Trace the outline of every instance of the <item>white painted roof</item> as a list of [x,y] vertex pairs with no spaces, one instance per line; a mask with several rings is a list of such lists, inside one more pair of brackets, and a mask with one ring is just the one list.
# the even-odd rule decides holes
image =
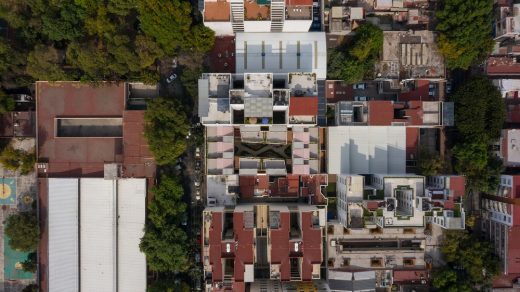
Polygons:
[[144,234],[143,229],[145,221],[146,179],[122,179],[118,181],[118,278],[118,290],[129,292],[141,292],[146,291],[146,258],[139,248],[140,240]]
[[327,54],[325,32],[279,33],[253,33],[249,32],[247,33],[236,33],[236,52],[235,56],[236,60],[236,74],[259,72],[272,73],[309,72],[317,73],[317,79],[326,79],[327,65]]
[[116,189],[114,180],[105,180],[101,178],[83,178],[80,184],[80,236],[81,252],[80,263],[81,291],[101,291],[105,292],[116,291],[116,218],[115,205]]
[[48,287],[49,291],[62,292],[73,292],[79,290],[79,272],[78,263],[79,259],[78,242],[78,179],[58,178],[52,178],[48,180]]
[[389,126],[340,126],[338,127],[328,127],[328,134],[327,152],[328,158],[328,173],[335,174],[356,174],[385,173],[389,174],[396,173],[406,173],[406,136],[405,127]]

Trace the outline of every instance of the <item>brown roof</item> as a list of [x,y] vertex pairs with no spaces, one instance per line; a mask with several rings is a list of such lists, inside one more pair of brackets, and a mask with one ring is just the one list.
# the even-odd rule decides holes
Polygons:
[[318,110],[318,99],[315,95],[311,97],[290,97],[289,114],[291,116],[317,116]]
[[[36,102],[38,153],[39,162],[48,162],[47,175],[56,177],[65,176],[99,177],[103,176],[104,163],[123,163],[123,171],[128,173],[127,177],[138,177],[153,176],[155,166],[151,162],[151,156],[147,148],[147,144],[142,135],[143,131],[143,112],[138,111],[134,112],[125,111],[126,88],[124,84],[108,83],[102,83],[96,86],[77,82],[36,82]],[[100,117],[112,117],[123,118],[123,137],[56,137],[55,128],[55,119],[64,117],[87,117],[91,118]]]
[[204,4],[204,21],[229,21],[230,19],[230,3],[226,1],[205,1]]
[[489,57],[487,62],[486,73],[489,75],[513,75],[520,74],[520,63],[517,63],[514,58],[505,56],[495,56],[493,57]]
[[389,125],[393,122],[394,112],[394,107],[392,101],[386,101],[372,100],[368,102],[368,125]]

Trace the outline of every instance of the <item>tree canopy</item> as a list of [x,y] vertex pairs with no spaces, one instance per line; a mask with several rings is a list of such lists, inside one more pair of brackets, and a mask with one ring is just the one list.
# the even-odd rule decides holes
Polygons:
[[148,140],[150,149],[154,156],[157,164],[162,165],[174,163],[179,156],[186,150],[186,136],[189,130],[189,127],[186,116],[178,102],[164,98],[156,98],[148,103],[148,107],[145,116],[146,126],[145,131],[145,135]]
[[472,79],[460,87],[455,93],[453,97],[455,104],[455,114],[456,126],[463,138],[467,141],[478,141],[489,142],[500,138],[501,130],[505,120],[505,106],[499,90],[487,78],[481,77],[477,77]]
[[440,33],[438,41],[440,51],[444,55],[447,67],[453,69],[455,68],[468,69],[470,65],[481,60],[491,51],[493,44],[491,30],[493,5],[492,1],[486,0],[445,0],[441,10],[437,12],[437,18],[439,22],[436,28]]
[[328,71],[329,78],[342,79],[349,83],[354,83],[360,81],[371,71],[381,52],[383,47],[383,33],[380,28],[370,23],[365,23],[356,29],[354,38],[351,42],[347,44],[329,52]]
[[458,89],[453,96],[455,104],[455,124],[460,135],[453,151],[454,157],[456,161],[454,167],[457,172],[467,176],[469,189],[473,189],[479,191],[491,191],[495,189],[498,184],[500,174],[503,169],[501,160],[489,151],[490,145],[495,142],[500,138],[501,132],[505,119],[505,105],[499,91],[487,78],[477,77],[472,79]]
[[487,286],[491,283],[493,277],[498,274],[498,260],[494,254],[494,250],[491,243],[479,239],[465,231],[458,231],[450,230],[444,232],[444,236],[441,247],[441,251],[445,260],[448,264],[435,272],[433,278],[433,286],[441,291],[475,291]]
[[23,0],[15,1],[9,0],[0,2],[0,18],[5,19],[11,27],[16,28],[16,35],[11,42],[0,41],[0,71],[3,85],[31,81],[31,77],[37,80],[83,80],[87,81],[110,80],[138,80],[150,83],[158,81],[158,76],[156,66],[163,57],[176,55],[180,52],[195,53],[206,53],[214,44],[214,32],[199,23],[194,22],[192,16],[192,7],[189,1],[173,0],[169,1],[149,0],[78,0],[74,1],[56,0]]
[[179,227],[181,215],[186,211],[186,205],[182,202],[183,190],[178,180],[167,176],[162,176],[157,186],[152,189],[154,197],[148,208],[148,218],[143,238],[141,239],[140,248],[146,255],[148,265],[151,270],[159,272],[177,272],[189,270],[190,266],[188,256],[188,238],[184,230]]
[[5,223],[5,233],[9,238],[9,244],[13,249],[18,250],[24,252],[32,252],[36,250],[38,245],[39,239],[39,229],[37,217],[35,212],[21,212],[19,213],[13,214],[8,217]]
[[29,173],[34,170],[34,165],[36,162],[36,157],[33,150],[31,153],[20,149],[16,149],[11,145],[9,145],[4,148],[0,154],[0,162],[7,170],[15,171],[20,170],[21,175],[25,175]]

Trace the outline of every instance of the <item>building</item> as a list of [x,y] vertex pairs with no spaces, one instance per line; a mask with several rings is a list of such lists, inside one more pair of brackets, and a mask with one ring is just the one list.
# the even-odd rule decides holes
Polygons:
[[482,231],[495,247],[495,251],[500,260],[501,275],[494,280],[493,286],[497,288],[518,288],[516,280],[520,275],[520,247],[518,239],[520,236],[520,206],[519,202],[520,194],[520,176],[516,175],[502,175],[500,178],[500,184],[495,194],[484,194],[481,199],[482,215]]
[[518,144],[520,140],[520,129],[503,129],[501,133],[501,137],[498,146],[499,150],[496,154],[502,159],[503,163],[506,167],[515,168],[520,167],[520,145]]
[[38,256],[46,258],[46,266],[40,265],[46,278],[46,285],[39,288],[46,291],[146,291],[146,257],[139,249],[140,239],[143,235],[145,219],[146,179],[60,178],[50,178],[41,182],[40,192],[44,192],[47,199],[48,209],[47,228],[44,239],[49,249]]
[[441,81],[445,79],[445,69],[444,60],[436,44],[436,36],[434,32],[426,30],[411,31],[413,32],[395,31],[384,31],[383,55],[380,62],[375,66],[376,75],[377,79],[384,80],[392,80],[395,82],[403,80],[418,79],[425,79],[433,81]]
[[[131,84],[104,83],[95,87],[91,85],[78,82],[40,82],[36,83],[37,140],[38,171],[42,176],[57,177],[102,177],[105,163],[116,163],[119,168],[120,175],[124,177],[155,177],[155,163],[151,154],[148,150],[147,142],[143,135],[144,127],[144,109],[134,110],[129,108],[142,106],[143,99],[138,94],[138,90],[133,91]],[[151,90],[154,97],[156,92]]]
[[359,21],[360,22],[363,21],[365,17],[364,13],[364,9],[361,7],[332,6],[330,10],[328,19],[329,25],[328,29],[329,33],[338,34],[347,34],[357,27]]
[[520,7],[520,4],[509,0],[504,1],[496,1],[493,25],[493,30],[495,41],[502,41],[508,39],[514,39],[520,35],[520,15],[519,11]]
[[397,102],[386,100],[370,100],[368,103],[368,125],[391,126],[401,126],[427,128],[447,126],[454,126],[454,106],[453,102],[425,101],[417,100],[413,100],[406,102]]
[[281,75],[275,75],[271,73],[249,73],[233,75],[227,74],[210,73],[203,74],[199,82],[199,114],[202,124],[207,126],[228,125],[242,125],[246,124],[255,127],[278,125],[298,125],[303,124],[311,126],[317,124],[318,112],[318,102],[317,81],[315,73],[292,73]]
[[308,32],[311,26],[313,19],[313,13],[314,5],[312,0],[276,0],[272,1],[260,0],[251,1],[237,0],[226,0],[222,1],[212,0],[204,0],[202,13],[203,17],[204,25],[214,30],[217,35],[230,35],[241,32]]
[[308,282],[321,279],[323,258],[323,244],[325,239],[326,213],[325,209],[310,205],[294,204],[272,204],[238,205],[233,208],[215,207],[207,207],[203,213],[203,251],[204,275],[207,291],[246,291],[246,287],[250,287],[251,283],[261,280]]
[[426,178],[422,176],[408,174],[404,175],[385,175],[371,174],[369,175],[339,175],[337,181],[337,208],[338,220],[347,228],[390,228],[394,227],[407,228],[423,227],[430,222],[446,229],[463,229],[465,225],[465,215],[461,200],[465,190],[465,178],[458,176],[439,176]]
[[308,72],[315,73],[317,80],[325,80],[327,73],[327,55],[326,38],[324,32],[295,32],[291,33],[237,33],[235,42],[236,50],[235,54],[236,62],[236,74],[253,73],[273,73],[276,80],[279,73],[285,77],[288,73],[295,72]]
[[144,228],[147,188],[154,184],[155,164],[144,136],[144,117],[145,99],[157,96],[156,88],[133,83],[128,84],[100,83],[95,86],[78,82],[36,82],[37,161],[40,239],[38,256],[40,291],[144,291],[147,285],[145,256],[139,251],[139,243]]
[[353,173],[405,173],[406,165],[406,127],[364,126],[338,126],[338,127],[327,127],[327,172],[330,174]]

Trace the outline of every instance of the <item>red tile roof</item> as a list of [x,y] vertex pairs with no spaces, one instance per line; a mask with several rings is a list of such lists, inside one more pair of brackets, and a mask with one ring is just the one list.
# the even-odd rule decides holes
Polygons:
[[486,71],[487,75],[515,75],[520,74],[520,63],[516,63],[515,59],[511,57],[503,56],[493,56],[488,58],[487,62]]
[[313,264],[318,264],[322,262],[322,247],[321,228],[312,228],[312,212],[302,212],[301,217],[302,241],[302,250],[303,254],[302,267],[302,281],[312,281],[312,274]]
[[282,281],[286,281],[290,280],[290,266],[289,255],[290,251],[289,242],[290,218],[290,215],[287,211],[280,214],[280,225],[278,229],[270,229],[271,247],[271,264],[280,264],[280,278]]
[[209,232],[209,260],[212,267],[212,278],[213,282],[221,282],[223,279],[222,263],[221,244],[222,239],[223,217],[222,213],[213,212],[211,219],[211,224]]
[[[152,157],[148,150],[147,143],[143,136],[143,111],[125,111],[126,88],[124,84],[108,83],[103,83],[97,86],[76,82],[36,82],[37,146],[38,159],[42,162],[48,162],[47,176],[64,176],[103,177],[104,163],[123,163],[123,177],[154,177],[155,167]],[[114,117],[123,118],[123,137],[113,137],[99,138],[91,137],[61,138],[55,136],[55,119],[60,117]]]
[[429,96],[429,80],[420,79],[415,82],[415,89],[405,92],[400,93],[399,97],[399,101],[421,100],[434,100],[433,98]]
[[[509,229],[508,233],[508,256],[507,261],[508,273],[519,274],[520,272],[520,226],[514,226]],[[513,217],[514,216],[518,217],[518,214],[513,213]],[[519,210],[514,210],[517,211]]]
[[463,176],[449,176],[450,184],[450,191],[451,189],[454,195],[454,200],[455,200],[460,197],[464,196],[465,192],[465,177]]
[[393,280],[398,283],[409,282],[417,283],[421,280],[423,279],[427,280],[429,277],[428,271],[424,269],[420,269],[418,270],[394,270],[393,273]]
[[368,125],[380,125],[384,126],[389,125],[393,122],[394,114],[394,106],[392,102],[393,101],[371,100],[368,103]]
[[313,4],[313,0],[286,0],[286,6],[309,6]]
[[406,127],[406,155],[407,159],[412,160],[414,160],[418,158],[419,138],[420,133],[420,129],[419,128],[411,127]]
[[237,243],[236,248],[235,255],[234,278],[235,282],[243,282],[244,280],[245,264],[254,264],[254,254],[253,250],[254,240],[253,228],[246,229],[244,226],[244,213],[238,212],[233,213],[233,224],[235,236],[235,239]]
[[289,116],[317,116],[318,110],[318,98],[315,96],[311,97],[291,97],[289,103],[290,103],[289,108]]

